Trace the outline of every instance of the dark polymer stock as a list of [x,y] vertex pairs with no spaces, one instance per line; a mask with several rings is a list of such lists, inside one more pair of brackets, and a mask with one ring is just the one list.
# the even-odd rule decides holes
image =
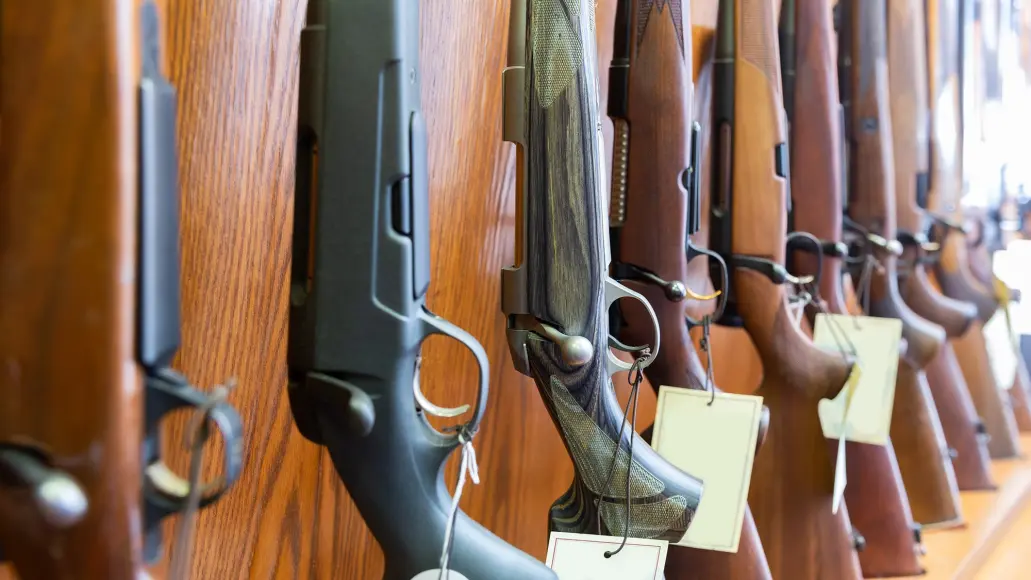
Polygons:
[[551,530],[680,540],[685,533],[699,501],[703,484],[663,460],[628,427],[610,381],[612,373],[630,368],[611,353],[609,345],[629,349],[609,337],[608,309],[620,296],[637,299],[651,316],[653,331],[646,349],[630,348],[640,368],[649,365],[659,350],[658,324],[646,300],[608,277],[609,253],[600,121],[593,3],[558,0],[514,0],[512,6],[508,68],[505,72],[505,139],[517,145],[517,233],[516,264],[502,273],[502,311],[507,315],[510,350],[516,369],[534,379],[573,461],[575,473],[571,489],[551,506],[549,522]]
[[[109,93],[97,106],[136,131],[131,140],[100,121],[84,142],[37,152],[65,172],[83,164],[82,153],[95,146],[85,187],[75,179],[34,186],[39,204],[19,209],[14,203],[25,184],[15,164],[5,167],[4,192],[11,192],[1,214],[71,236],[39,247],[80,247],[57,262],[75,265],[71,271],[52,263],[48,285],[74,287],[72,294],[48,294],[46,309],[57,312],[42,331],[55,350],[47,358],[73,344],[75,353],[61,354],[63,368],[77,377],[32,372],[33,358],[17,343],[0,344],[4,357],[33,375],[33,397],[19,397],[15,383],[2,385],[22,419],[3,418],[6,429],[0,436],[0,536],[23,579],[93,577],[129,580],[142,572],[141,563],[153,564],[162,554],[161,520],[189,509],[191,488],[197,485],[197,507],[212,506],[236,480],[242,468],[242,426],[237,412],[223,400],[212,400],[169,367],[180,345],[179,194],[176,131],[176,92],[161,72],[160,27],[155,3],[142,3],[134,31],[98,26],[94,40],[106,55],[115,38],[139,40],[141,69],[135,102],[125,94]],[[191,408],[203,419],[194,437],[203,444],[213,425],[224,441],[223,472],[217,485],[182,479],[167,468],[161,458],[160,423],[170,412]],[[87,72],[51,71],[42,61],[29,61],[39,78],[62,77],[60,87],[86,93],[98,90]],[[42,253],[32,256],[5,241],[0,258],[6,270],[17,272],[30,260],[49,260]],[[60,406],[85,415],[56,423],[59,429],[31,423],[41,410]],[[95,57],[113,78],[126,69],[137,45],[128,42],[111,62]],[[5,138],[17,143],[26,128],[11,120],[30,113],[17,107],[8,111],[4,97]],[[125,384],[125,365],[135,363],[142,370],[143,386]],[[65,128],[87,127],[72,108],[58,117]],[[35,30],[28,35],[59,47],[61,40]],[[16,304],[39,303],[12,295],[1,286],[0,292]],[[4,318],[4,335],[25,334],[8,325],[17,319]],[[81,327],[76,321],[88,310],[97,319]],[[29,29],[40,21],[25,13],[20,22]],[[39,232],[24,231],[18,238],[39,240]],[[81,191],[89,192],[89,200],[75,201]],[[46,220],[63,215],[60,227]],[[13,518],[18,535],[7,533]],[[64,17],[79,21],[65,6]],[[31,212],[50,209],[38,219]],[[88,278],[91,288],[78,285]]]
[[[926,213],[929,178],[929,128],[927,94],[927,53],[924,5],[923,0],[901,0],[888,3],[888,49],[890,96],[895,174],[896,212],[896,235],[904,250],[898,270],[900,288],[904,301],[920,316],[942,327],[950,340],[959,337],[969,328],[978,313],[973,304],[954,300],[943,295],[931,282],[926,266],[937,256],[938,245],[929,241],[925,233],[928,223]],[[951,343],[946,343],[926,367],[926,373],[947,443],[953,455],[953,465],[959,490],[994,489],[983,423],[979,419],[962,373],[958,372]]]
[[784,269],[787,226],[788,145],[782,101],[775,18],[772,3],[759,0],[723,0],[719,7],[713,91],[712,173],[710,249],[720,253],[731,268],[729,304],[723,322],[743,324],[758,352],[765,372],[758,392],[772,411],[767,441],[755,460],[749,500],[773,577],[807,580],[826,578],[861,579],[846,511],[832,512],[833,469],[816,410],[817,400],[837,395],[849,375],[851,362],[815,347],[791,318],[784,282],[799,282]]
[[[792,213],[795,229],[812,233],[821,241],[818,254],[810,244],[797,244],[789,257],[798,273],[814,275],[820,271],[819,292],[828,313],[848,314],[843,285],[842,259],[847,256],[847,249],[841,240],[843,184],[842,179],[842,114],[838,95],[832,18],[824,0],[784,0],[781,12],[781,39],[792,36],[794,53],[790,55],[781,44],[782,63],[787,59],[797,71],[794,80],[794,101],[786,101],[786,110],[791,123],[791,189],[794,200]],[[865,548],[858,553],[863,573],[867,577],[919,575],[922,571],[917,555],[918,543],[907,497],[892,444],[880,446],[846,442],[849,484],[844,495],[852,523],[866,540]],[[785,87],[791,78],[785,72]],[[836,440],[830,442],[835,450],[838,444]],[[810,308],[809,313],[814,316],[817,310]],[[798,32],[790,36],[788,29]]]
[[[665,6],[648,0],[620,0],[617,6],[614,55],[609,77],[608,112],[615,126],[611,236],[615,264],[612,273],[629,278],[625,283],[648,299],[657,315],[664,346],[645,372],[654,388],[665,385],[703,390],[705,373],[688,332],[684,298],[699,299],[690,288],[707,289],[708,275],[702,257],[690,238],[702,221],[699,184],[702,148],[700,123],[691,122],[704,116],[692,113],[693,104],[708,112],[711,100],[711,75],[704,75],[699,102],[692,102],[692,48],[689,6],[675,0]],[[737,554],[681,547],[670,550],[665,571],[666,580],[713,577],[734,580],[768,580],[771,576],[750,511],[746,516]],[[619,330],[618,339],[627,344],[647,344],[653,332],[651,319],[644,309],[628,303],[622,312],[625,323]],[[703,279],[689,273],[689,260],[697,256]],[[675,284],[681,284],[684,291],[677,293]]]
[[[306,438],[327,448],[337,471],[385,555],[384,579],[406,580],[423,571],[438,568],[452,501],[443,479],[443,465],[449,454],[476,432],[486,402],[488,369],[485,352],[471,335],[426,310],[425,297],[429,282],[428,181],[425,124],[421,113],[418,53],[419,23],[418,4],[401,0],[356,2],[311,2],[302,39],[301,83],[289,346],[290,402],[296,424]],[[438,432],[425,415],[458,416],[468,408],[441,409],[425,399],[418,387],[419,348],[423,340],[434,333],[457,339],[474,354],[479,366],[479,394],[470,420],[453,432]],[[458,511],[448,568],[472,578],[554,578],[553,573],[534,559],[507,544]]]

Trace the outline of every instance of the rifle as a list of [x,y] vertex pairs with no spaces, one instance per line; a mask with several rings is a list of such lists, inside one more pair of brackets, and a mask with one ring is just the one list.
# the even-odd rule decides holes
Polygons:
[[[825,302],[819,308],[835,314],[850,313],[844,295],[842,261],[847,255],[847,248],[841,240],[843,172],[842,112],[837,91],[833,22],[825,0],[784,0],[781,10],[781,61],[784,72],[785,105],[790,127],[792,208],[789,214],[794,229],[811,233],[820,243],[815,247],[801,236],[788,246],[794,271],[819,277],[817,299]],[[850,442],[846,443],[848,485],[845,490],[845,502],[849,507],[852,524],[865,536],[865,548],[858,553],[863,575],[869,577],[918,575],[923,571],[918,558],[919,528],[914,522],[892,443],[881,446]],[[837,454],[838,441],[830,441],[833,456]],[[810,322],[814,322],[817,308],[809,308]]]
[[937,353],[944,339],[944,331],[912,312],[901,299],[896,278],[896,258],[901,255],[901,245],[896,242],[892,143],[890,139],[892,131],[887,89],[886,17],[884,1],[859,2],[842,0],[842,25],[839,29],[839,79],[844,111],[849,164],[849,199],[845,218],[853,264],[853,279],[859,279],[857,293],[866,296],[865,309],[869,315],[901,319],[907,348],[905,357],[900,357],[891,430],[900,468],[910,498],[914,519],[924,525],[958,523],[961,519],[957,485],[935,407],[921,370]]
[[[691,288],[708,285],[707,250],[694,245],[691,238],[701,228],[701,190],[703,130],[698,120],[710,109],[711,85],[707,77],[700,81],[699,93],[692,99],[692,54],[690,15],[679,0],[662,7],[649,0],[619,0],[616,9],[614,53],[610,69],[607,106],[615,128],[610,216],[610,238],[615,258],[612,273],[649,300],[658,320],[664,346],[645,372],[653,387],[672,385],[703,390],[705,373],[688,331],[695,324],[685,312],[685,300],[705,301],[714,297],[697,295]],[[772,577],[749,509],[745,515],[738,551],[733,553],[678,547],[668,552],[665,579],[712,577],[740,580],[768,580]],[[620,341],[627,344],[645,344],[653,334],[651,319],[643,308],[622,309],[623,324],[615,330]],[[764,430],[761,426],[760,447]]]
[[802,580],[821,578],[862,578],[846,511],[832,512],[833,468],[816,410],[817,400],[838,394],[851,372],[852,361],[817,348],[791,319],[785,282],[802,282],[785,269],[787,185],[789,163],[781,93],[781,75],[777,55],[776,23],[772,3],[760,0],[722,0],[719,7],[713,80],[712,181],[709,248],[719,254],[732,271],[728,284],[716,275],[717,289],[727,294],[727,304],[719,324],[744,326],[760,357],[764,372],[758,391],[771,410],[771,423],[766,443],[754,462],[749,501],[774,577]]
[[970,270],[966,250],[966,229],[959,221],[959,188],[961,184],[961,145],[958,140],[962,130],[961,107],[961,78],[960,73],[961,49],[960,0],[927,0],[927,27],[929,92],[931,169],[928,188],[928,215],[934,220],[927,237],[940,245],[939,258],[935,264],[935,280],[945,295],[975,305],[982,324],[989,320],[998,306],[991,289],[978,282]]
[[[180,344],[178,190],[176,144],[176,92],[161,72],[158,12],[153,2],[145,1],[137,12],[131,2],[90,0],[82,2],[5,3],[3,9],[2,53],[25,55],[4,65],[0,117],[4,119],[0,198],[0,268],[0,294],[11,307],[0,312],[0,351],[10,370],[0,380],[5,403],[0,409],[0,542],[23,580],[87,578],[126,580],[139,578],[161,556],[161,521],[168,516],[210,506],[235,482],[242,468],[242,429],[239,416],[220,394],[208,397],[169,366]],[[186,482],[162,463],[160,423],[171,411],[193,409],[196,428],[189,443],[196,462],[214,424],[224,441],[222,480],[203,485],[195,468]],[[176,548],[173,571],[188,561],[191,529]],[[83,93],[97,96],[81,103]],[[133,18],[111,18],[116,12]]]
[[997,306],[994,294],[976,279],[970,269],[966,249],[966,229],[953,220],[959,210],[957,189],[960,183],[959,153],[962,149],[956,139],[961,130],[960,107],[960,8],[958,0],[928,0],[927,8],[929,97],[931,126],[930,136],[931,164],[928,205],[935,213],[928,212],[934,221],[929,238],[940,245],[939,258],[935,264],[935,281],[946,295],[955,299],[975,303],[979,316],[962,336],[952,339],[956,357],[979,415],[984,418],[985,430],[989,437],[988,447],[991,458],[1013,457],[1020,454],[1019,437],[1012,414],[989,369],[981,325],[992,316]]
[[[510,352],[516,369],[534,380],[574,464],[574,478],[569,490],[550,507],[549,527],[554,531],[650,537],[679,541],[685,533],[701,497],[703,483],[663,460],[629,427],[609,381],[614,372],[630,369],[637,382],[659,351],[658,323],[646,299],[607,276],[610,258],[602,180],[603,172],[593,2],[568,4],[560,0],[512,0],[508,64],[504,74],[505,114],[504,139],[516,145],[516,264],[502,270],[502,310],[507,317]],[[609,337],[608,308],[620,297],[632,297],[643,305],[652,321],[653,333],[650,346],[629,347]],[[610,351],[609,345],[633,355],[634,365],[623,362]]]
[[[925,233],[928,219],[926,214],[928,179],[928,133],[926,71],[926,51],[923,3],[919,0],[888,2],[888,54],[895,178],[897,240],[902,244],[903,254],[898,272],[899,286],[905,303],[920,316],[942,327],[950,340],[965,333],[978,313],[973,304],[957,301],[942,295],[931,282],[925,265],[932,262],[938,247],[929,241]],[[945,343],[925,369],[947,444],[953,457],[953,465],[959,490],[994,489],[983,424],[978,417],[963,376],[958,372],[951,343]]]
[[[446,567],[472,578],[555,578],[554,574],[538,561],[501,540],[462,513],[450,497],[442,475],[447,457],[474,437],[486,405],[489,371],[484,349],[470,334],[428,311],[424,302],[430,281],[427,142],[420,100],[418,3],[401,0],[340,3],[311,1],[302,35],[296,187],[288,351],[290,405],[298,430],[308,439],[327,448],[337,472],[385,555],[385,579],[407,580],[423,571]],[[424,398],[418,382],[420,344],[433,333],[459,340],[474,356],[479,366],[478,396],[468,421],[441,433],[430,424],[426,416],[460,417],[469,408],[442,409]],[[450,556],[440,556],[446,543]]]

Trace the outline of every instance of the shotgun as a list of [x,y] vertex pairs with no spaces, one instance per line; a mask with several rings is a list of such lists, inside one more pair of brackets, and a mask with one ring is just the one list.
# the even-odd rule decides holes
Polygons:
[[[843,121],[837,86],[833,22],[825,0],[784,0],[781,9],[781,62],[785,71],[796,71],[793,77],[785,73],[785,108],[790,123],[792,211],[793,229],[810,232],[820,242],[818,247],[805,243],[789,244],[789,258],[796,272],[819,276],[817,300],[823,299],[822,309],[835,314],[849,314],[844,292],[842,260],[847,257],[847,248],[842,241],[843,139]],[[864,534],[866,545],[858,555],[864,577],[905,576],[921,574],[923,570],[919,561],[919,526],[915,525],[891,441],[883,446],[846,442],[848,485],[845,490],[845,501],[850,508],[851,523]],[[810,322],[815,322],[816,308],[809,308]],[[836,455],[837,441],[830,441],[832,453]]]
[[[926,69],[925,17],[922,0],[902,0],[888,3],[888,48],[890,99],[895,174],[896,212],[896,235],[903,248],[898,277],[903,299],[917,314],[942,327],[949,339],[955,339],[967,331],[977,314],[974,304],[957,301],[942,295],[932,284],[926,267],[939,248],[926,238],[928,219],[926,215],[928,179],[928,135]],[[978,416],[965,381],[958,370],[951,344],[947,342],[926,367],[927,378],[951,455],[959,490],[994,489],[984,427]]]
[[[701,497],[702,482],[661,459],[628,425],[611,385],[610,376],[621,369],[639,376],[659,352],[658,322],[646,299],[608,276],[610,257],[604,175],[593,2],[571,2],[567,0],[512,0],[508,66],[504,72],[504,139],[516,145],[516,263],[502,271],[502,310],[507,317],[510,352],[516,370],[533,379],[573,461],[574,477],[570,489],[550,506],[549,528],[554,531],[622,535],[679,541],[686,532]],[[647,345],[627,346],[609,336],[608,308],[622,296],[638,300],[651,320],[652,332]],[[610,346],[630,353],[635,361],[631,366],[611,353]]]
[[[613,173],[609,221],[614,274],[648,299],[659,321],[664,346],[645,372],[652,386],[668,385],[705,390],[705,372],[690,336],[685,302],[711,299],[691,290],[708,286],[707,250],[691,242],[701,225],[702,123],[691,121],[710,109],[711,84],[706,76],[697,99],[692,99],[692,53],[690,11],[680,0],[673,0],[665,6],[652,0],[618,0],[616,11],[613,60],[610,68],[607,107],[614,124]],[[734,553],[679,547],[669,550],[665,572],[666,580],[705,577],[739,580],[771,580],[769,569],[750,511],[746,512],[738,551]],[[624,324],[618,328],[618,338],[625,344],[647,344],[653,331],[647,311],[631,304],[621,312]]]
[[[407,580],[424,571],[446,567],[470,578],[556,578],[543,564],[499,539],[458,510],[443,480],[444,463],[454,450],[469,443],[476,432],[486,404],[489,372],[484,349],[470,334],[428,311],[424,302],[430,281],[427,141],[420,100],[418,2],[371,0],[344,3],[321,0],[309,3],[301,48],[301,73],[288,356],[290,405],[297,428],[304,437],[327,448],[336,470],[385,555],[384,579]],[[441,433],[430,424],[426,416],[459,417],[469,408],[443,409],[428,401],[419,388],[420,344],[433,333],[453,338],[470,350],[479,365],[478,397],[468,421]]]
[[[209,397],[169,367],[180,344],[179,197],[176,143],[176,92],[161,72],[158,13],[154,3],[89,0],[82,2],[5,3],[3,7],[2,52],[26,56],[4,64],[0,116],[5,121],[0,170],[0,270],[0,294],[11,307],[0,312],[0,350],[9,370],[0,379],[5,404],[0,409],[0,543],[22,579],[62,580],[75,578],[136,579],[162,555],[162,519],[212,505],[239,478],[243,453],[241,420],[220,392]],[[170,412],[189,409],[196,419],[189,443],[193,456],[190,480],[181,479],[162,462],[160,424]],[[221,480],[206,485],[199,480],[199,460],[212,425],[225,441]],[[172,569],[188,561],[191,529],[181,529]],[[80,103],[83,94],[97,97]]]
[[903,336],[907,344],[906,355],[899,360],[891,433],[915,520],[924,525],[950,525],[961,520],[957,485],[936,409],[921,369],[936,356],[945,338],[944,330],[919,317],[903,303],[897,284],[896,260],[902,253],[901,245],[896,241],[892,131],[888,97],[886,31],[887,23],[884,0],[862,1],[842,0],[842,24],[839,28],[839,88],[843,101],[849,169],[848,205],[844,221],[850,246],[853,280],[859,280],[857,294],[866,297],[864,311],[873,316],[899,318],[903,323]]
[[958,364],[966,381],[977,412],[984,419],[985,431],[989,435],[988,447],[991,458],[1015,457],[1020,454],[1019,435],[1009,403],[996,385],[988,365],[982,326],[995,312],[997,303],[993,293],[975,278],[969,267],[965,227],[953,220],[959,216],[960,160],[961,145],[958,141],[961,129],[960,73],[961,37],[960,1],[956,0],[927,0],[927,26],[931,164],[928,204],[933,221],[928,238],[941,245],[934,268],[934,280],[947,296],[975,304],[979,315],[967,331],[952,341]]
[[838,394],[851,372],[852,360],[818,349],[791,318],[785,284],[804,282],[785,269],[786,217],[789,160],[782,100],[775,18],[772,3],[761,0],[722,0],[719,5],[713,78],[712,161],[709,248],[719,254],[732,271],[728,283],[714,275],[717,288],[728,296],[721,324],[743,326],[756,347],[765,373],[758,390],[772,414],[766,442],[755,460],[749,502],[774,577],[801,580],[824,578],[862,578],[846,510],[832,511],[833,466],[816,410],[818,400]]

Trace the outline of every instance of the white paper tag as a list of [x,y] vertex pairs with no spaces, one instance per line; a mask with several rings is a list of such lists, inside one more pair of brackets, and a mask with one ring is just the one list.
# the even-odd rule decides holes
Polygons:
[[1001,389],[1009,390],[1013,385],[1019,363],[1009,325],[1007,323],[1006,308],[999,308],[989,321],[983,326],[983,332],[990,364],[997,386]]
[[816,317],[814,333],[814,344],[837,354],[844,345],[850,343],[855,348],[856,364],[862,369],[858,376],[850,377],[849,382],[833,400],[821,400],[818,404],[818,412],[825,437],[879,445],[887,444],[893,406],[902,323],[897,319],[819,313]]
[[560,580],[662,580],[669,542],[663,540],[629,538],[621,551],[609,558],[605,558],[604,553],[617,550],[622,542],[621,537],[551,532],[546,563],[554,571]]
[[666,386],[660,386],[652,439],[652,445],[660,455],[671,463],[703,481],[704,489],[696,514],[684,537],[674,545],[737,553],[749,488],[762,410],[762,397],[724,393],[716,393]]
[[838,444],[835,466],[835,473],[832,500],[832,513],[837,515],[847,484],[846,449],[846,438],[840,438]]
[[[412,580],[440,580],[441,576],[441,570],[439,569],[428,570],[420,573],[413,577]],[[465,576],[458,572],[449,570],[443,573],[443,580],[470,580]]]

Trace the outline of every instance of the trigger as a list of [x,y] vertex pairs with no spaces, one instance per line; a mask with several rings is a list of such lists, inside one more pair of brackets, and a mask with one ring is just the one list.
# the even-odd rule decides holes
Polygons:
[[430,401],[428,399],[421,390],[419,380],[421,365],[421,357],[416,360],[415,372],[413,379],[413,390],[417,405],[426,413],[437,417],[446,418],[457,417],[469,411],[470,405],[467,404],[452,408],[438,406]]
[[648,345],[638,346],[630,346],[623,343],[609,333],[608,338],[608,346],[617,350],[628,353],[633,355],[637,355],[650,348]]

